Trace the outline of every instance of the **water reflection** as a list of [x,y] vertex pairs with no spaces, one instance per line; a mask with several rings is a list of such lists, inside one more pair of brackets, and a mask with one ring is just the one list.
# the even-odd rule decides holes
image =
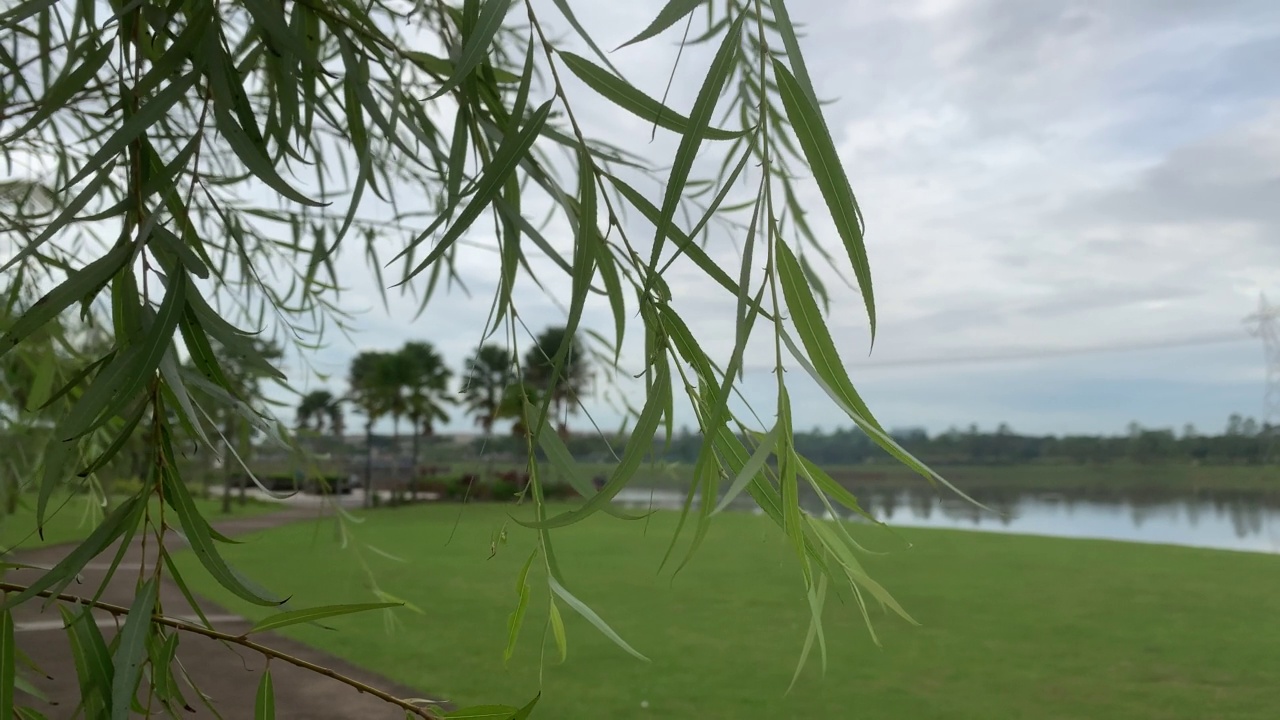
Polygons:
[[[865,510],[877,519],[896,526],[942,528],[1158,543],[1259,552],[1280,553],[1280,507],[1247,496],[1233,495],[1180,499],[1080,498],[1056,494],[998,493],[977,495],[976,499],[994,512],[988,512],[957,497],[918,491],[866,492],[859,496]],[[618,495],[616,502],[634,507],[679,508],[685,497],[683,492],[628,488]],[[801,493],[801,505],[805,511],[819,517],[830,516],[824,503],[811,493]],[[730,507],[762,514],[746,496],[736,499]],[[850,520],[866,521],[851,512]]]

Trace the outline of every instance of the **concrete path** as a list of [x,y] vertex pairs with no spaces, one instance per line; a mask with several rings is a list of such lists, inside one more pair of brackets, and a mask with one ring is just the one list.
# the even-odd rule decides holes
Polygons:
[[[51,719],[71,718],[79,701],[79,687],[66,633],[56,606],[41,611],[42,601],[31,601],[13,610],[17,645],[51,678],[27,676],[55,705],[50,705],[19,692],[19,701],[37,708]],[[253,704],[265,659],[255,651],[184,632],[180,640],[178,658],[224,719],[237,720],[254,718]],[[271,663],[277,718],[304,720],[364,718],[371,720],[403,720],[406,711],[344,684],[277,660]],[[338,672],[401,698],[425,697],[422,692],[394,684],[381,677],[277,635],[266,633],[253,636],[258,642]],[[231,536],[321,517],[320,508],[295,506],[270,514],[214,522],[219,532]],[[125,606],[131,605],[143,555],[136,539],[103,595],[104,602]],[[101,584],[118,545],[93,560],[82,574],[84,583],[70,585],[64,593],[91,596]],[[215,629],[236,635],[249,627],[247,620],[206,602],[201,606]],[[15,553],[11,560],[49,567],[62,558],[69,545]],[[166,610],[181,617],[191,612],[177,585],[165,581],[159,599]],[[193,712],[181,712],[182,717],[203,718],[214,717],[180,676],[179,686]],[[95,615],[108,643],[117,631],[117,618],[96,610]],[[39,571],[17,570],[7,573],[6,580],[26,584],[39,576]],[[154,537],[146,559],[149,565],[154,559]],[[164,715],[157,702],[153,715]],[[182,546],[176,536],[170,548]]]

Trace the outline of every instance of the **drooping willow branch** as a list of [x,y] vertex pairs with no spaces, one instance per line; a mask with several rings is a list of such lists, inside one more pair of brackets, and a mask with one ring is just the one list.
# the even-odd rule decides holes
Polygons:
[[[152,614],[151,623],[240,646],[255,651],[268,658],[281,661],[329,678],[347,685],[362,693],[366,693],[403,709],[407,712],[427,720],[440,720],[440,716],[429,709],[399,698],[373,686],[323,666],[248,639],[246,635],[235,635],[200,626],[159,614]],[[39,591],[35,596],[82,605],[101,610],[116,616],[127,616],[130,608],[69,594],[57,594],[50,591]],[[0,592],[24,592],[29,586],[16,583],[0,582]]]

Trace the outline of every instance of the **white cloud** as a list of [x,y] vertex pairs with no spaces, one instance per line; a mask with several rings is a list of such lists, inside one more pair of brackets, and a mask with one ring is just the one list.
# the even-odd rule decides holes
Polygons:
[[[1237,330],[1261,289],[1280,293],[1280,93],[1270,69],[1280,63],[1280,8],[1267,0],[1232,2],[1029,3],[1019,0],[935,0],[893,4],[809,0],[789,3],[794,18],[806,24],[803,44],[820,95],[839,99],[825,110],[868,221],[868,238],[881,324],[873,360],[1118,344],[1213,335]],[[937,365],[863,371],[868,337],[858,296],[831,279],[838,303],[831,326],[874,407],[900,424],[946,425],[1005,421],[1040,429],[1121,429],[1125,418],[1215,426],[1257,389],[1259,351],[1246,343],[972,367]],[[356,299],[374,308],[357,343],[382,348],[419,336],[437,342],[456,366],[475,343],[488,308],[496,262],[491,254],[474,250],[459,266],[475,295],[440,297],[419,322],[407,322],[416,306],[398,300],[385,318],[369,281],[357,281]],[[733,341],[733,299],[679,263],[668,278],[707,351],[725,359]],[[664,166],[674,154],[676,139],[663,132],[650,144],[648,126],[571,82],[570,96],[587,131],[633,149]],[[661,96],[675,57],[675,32],[611,55],[632,81],[652,95]],[[584,24],[612,48],[647,23],[662,2],[619,4],[574,3]],[[668,103],[687,111],[714,47],[701,46],[685,51]],[[558,311],[526,283],[527,320],[534,329],[557,320]],[[608,336],[613,330],[607,307],[593,300],[588,323]],[[1055,388],[1082,401],[1061,411],[1036,389]],[[752,396],[771,407],[768,375],[748,379]],[[729,236],[717,236],[709,252],[733,263]],[[816,223],[837,259],[844,256],[828,222]],[[811,189],[805,196],[813,218],[822,215],[822,197]],[[770,363],[768,346],[751,351],[752,366]],[[716,148],[701,156],[698,168],[714,168]],[[652,228],[633,221],[629,230],[645,240]],[[839,420],[828,408],[813,414],[827,425]],[[623,362],[639,363],[633,338]],[[1093,392],[1125,382],[1132,391]],[[340,366],[342,351],[325,353]],[[812,409],[821,398],[805,393]]]

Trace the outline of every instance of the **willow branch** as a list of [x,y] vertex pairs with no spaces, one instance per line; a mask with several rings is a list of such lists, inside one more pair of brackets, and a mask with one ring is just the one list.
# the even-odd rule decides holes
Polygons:
[[[248,639],[245,635],[234,635],[157,614],[151,617],[152,623],[230,643],[255,651],[268,658],[278,660],[329,678],[347,685],[362,693],[366,693],[401,708],[414,715],[429,720],[440,720],[440,716],[428,709],[399,698],[375,687],[328,668]],[[35,596],[54,599],[95,608],[117,616],[127,616],[130,610],[126,607],[66,594],[56,594],[49,591],[40,591]],[[22,592],[28,589],[25,585],[0,581],[0,592]]]

